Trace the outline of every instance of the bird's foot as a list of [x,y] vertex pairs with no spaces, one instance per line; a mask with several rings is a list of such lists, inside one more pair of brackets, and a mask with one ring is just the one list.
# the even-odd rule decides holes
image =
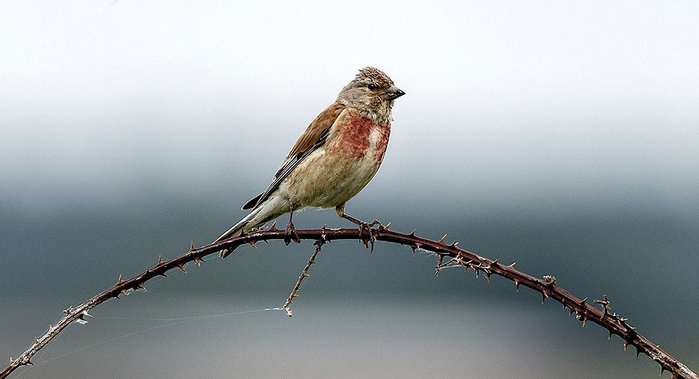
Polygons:
[[285,231],[284,241],[286,245],[289,245],[293,240],[296,244],[300,243],[300,239],[297,233],[296,229],[294,225],[290,220],[287,224]]
[[386,229],[387,226],[382,225],[377,219],[369,223],[367,223],[344,213],[341,217],[346,219],[357,225],[359,228],[359,233],[362,238],[362,240],[366,247],[369,248],[369,242],[371,245],[371,250],[373,253],[374,242],[376,239],[371,230],[371,228],[378,225],[380,230]]

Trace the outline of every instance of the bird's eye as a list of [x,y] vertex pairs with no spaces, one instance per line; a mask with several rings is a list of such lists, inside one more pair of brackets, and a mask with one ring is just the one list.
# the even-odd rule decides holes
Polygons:
[[373,83],[371,83],[367,85],[368,89],[373,90],[377,88],[377,85]]

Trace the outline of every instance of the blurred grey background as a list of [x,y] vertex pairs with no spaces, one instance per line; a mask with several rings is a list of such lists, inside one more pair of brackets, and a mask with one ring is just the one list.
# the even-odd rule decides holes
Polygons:
[[[373,65],[387,72],[407,94],[396,102],[391,142],[383,167],[365,190],[348,204],[347,213],[366,220],[392,221],[392,228],[436,239],[447,233],[465,249],[509,263],[535,276],[555,275],[560,285],[580,297],[611,297],[613,311],[625,316],[642,333],[695,370],[699,369],[699,64],[699,3],[692,1],[373,2],[109,1],[3,1],[0,7],[0,357],[16,356],[61,315],[61,310],[155,264],[159,255],[168,258],[211,241],[244,215],[239,206],[264,188],[300,133],[362,66]],[[601,378],[657,377],[659,366],[622,348],[622,341],[592,323],[583,328],[554,301],[542,305],[538,294],[496,277],[489,283],[453,268],[434,278],[435,259],[402,247],[379,243],[372,254],[356,241],[327,244],[294,306],[294,318],[267,309],[281,306],[313,249],[307,241],[287,248],[278,242],[242,248],[227,260],[213,259],[150,284],[147,291],[101,305],[88,325],[71,327],[15,377],[24,378],[230,378],[425,378]],[[308,210],[295,217],[297,227],[352,226],[329,211]]]

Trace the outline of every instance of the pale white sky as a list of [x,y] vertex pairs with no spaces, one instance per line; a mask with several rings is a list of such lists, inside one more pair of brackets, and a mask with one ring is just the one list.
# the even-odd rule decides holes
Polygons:
[[[660,197],[684,197],[698,186],[699,171],[699,3],[692,1],[607,2],[539,1],[324,2],[120,1],[5,1],[0,4],[0,134],[1,201],[46,205],[64,201],[78,192],[104,203],[143,186],[176,186],[183,194],[202,189],[179,180],[206,181],[228,187],[253,176],[242,197],[254,194],[265,183],[302,130],[330,102],[361,66],[374,65],[386,71],[407,94],[396,103],[392,140],[385,166],[375,180],[378,186],[390,186],[412,169],[428,180],[450,174],[483,196],[499,191],[566,192],[595,189],[613,192],[642,187]],[[412,189],[414,197],[431,190],[426,186]],[[456,185],[440,191],[460,193]]]

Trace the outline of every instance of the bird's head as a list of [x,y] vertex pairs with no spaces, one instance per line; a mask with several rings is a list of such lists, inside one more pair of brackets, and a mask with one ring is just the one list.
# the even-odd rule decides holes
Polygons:
[[367,67],[360,69],[354,80],[344,87],[338,96],[337,101],[345,106],[355,108],[364,116],[371,119],[378,124],[385,125],[390,123],[392,106],[395,99],[406,93],[395,86],[393,81],[382,71],[373,67]]

